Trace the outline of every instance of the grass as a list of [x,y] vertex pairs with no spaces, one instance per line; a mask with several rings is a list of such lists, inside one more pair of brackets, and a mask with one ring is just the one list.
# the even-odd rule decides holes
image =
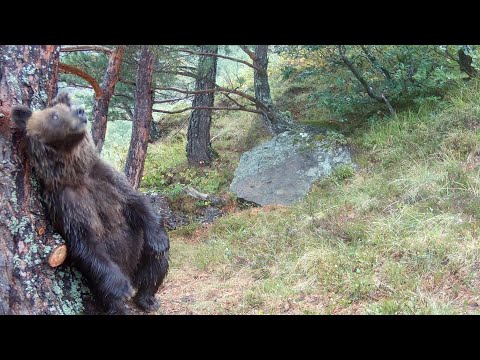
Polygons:
[[[355,172],[348,166],[338,168],[330,177],[316,183],[305,199],[290,207],[274,206],[251,208],[224,216],[208,227],[194,223],[171,232],[171,269],[160,295],[163,313],[240,314],[480,314],[480,127],[479,83],[471,83],[436,106],[426,103],[417,111],[400,112],[398,117],[347,128],[348,139],[336,135],[335,140],[352,146],[358,168]],[[184,185],[218,196],[228,196],[228,187],[241,154],[267,138],[256,115],[238,112],[215,114],[212,125],[213,147],[221,155],[209,169],[188,169],[185,154],[186,129],[170,131],[170,135],[149,146],[142,185],[144,191],[154,190],[167,193],[174,209],[193,213],[203,205],[181,193]],[[125,137],[130,138],[130,129],[122,122],[111,122],[109,126],[102,156],[122,170],[126,153]],[[325,113],[301,113],[307,123],[326,125],[331,122]],[[340,130],[345,126],[332,123],[332,129]],[[185,121],[181,118],[175,119],[177,126]]]
[[[294,314],[476,314],[480,313],[480,133],[480,107],[477,103],[479,90],[475,84],[449,97],[439,109],[426,105],[417,111],[401,113],[395,118],[373,124],[354,133],[350,141],[355,150],[359,171],[344,168],[316,184],[304,200],[290,207],[274,206],[249,209],[226,216],[207,228],[195,227],[171,231],[172,270],[160,295],[166,313]],[[225,156],[213,170],[233,169],[248,135],[235,123],[223,118],[215,131],[226,131],[217,144],[219,152]],[[224,189],[225,184],[214,187],[214,191]],[[180,300],[187,294],[189,301]]]

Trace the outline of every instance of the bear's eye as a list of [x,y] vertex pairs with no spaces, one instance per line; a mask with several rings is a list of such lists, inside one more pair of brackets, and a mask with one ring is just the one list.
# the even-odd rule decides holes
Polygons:
[[52,113],[51,118],[52,121],[57,122],[58,122],[59,118],[59,115],[56,113]]

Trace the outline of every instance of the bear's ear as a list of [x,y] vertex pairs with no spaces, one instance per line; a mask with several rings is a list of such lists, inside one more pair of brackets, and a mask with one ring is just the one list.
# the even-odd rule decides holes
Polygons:
[[13,107],[12,108],[12,119],[20,130],[25,130],[27,121],[31,116],[32,115],[32,111],[27,107],[23,105],[17,105]]
[[54,106],[61,103],[67,105],[70,109],[71,105],[71,100],[69,94],[66,92],[61,92],[61,93],[57,95],[57,96],[52,102],[51,106]]

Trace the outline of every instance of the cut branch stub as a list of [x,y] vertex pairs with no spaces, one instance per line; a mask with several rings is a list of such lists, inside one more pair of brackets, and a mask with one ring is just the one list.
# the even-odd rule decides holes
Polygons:
[[55,248],[51,253],[49,257],[48,262],[51,267],[56,267],[62,264],[65,260],[67,256],[67,249],[66,245],[63,244]]

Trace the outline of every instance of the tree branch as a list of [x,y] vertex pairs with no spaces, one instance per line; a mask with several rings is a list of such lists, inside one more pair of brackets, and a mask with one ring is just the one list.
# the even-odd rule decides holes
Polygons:
[[366,91],[369,96],[379,102],[385,103],[391,115],[395,117],[395,111],[389,101],[383,93],[379,96],[374,93],[373,89],[362,76],[354,64],[350,61],[346,55],[346,51],[344,46],[340,45],[339,44],[338,48],[341,58],[344,63],[350,70],[357,79],[362,85]]
[[243,105],[242,105],[236,101],[237,100],[231,98],[228,93],[220,93],[223,95],[229,100],[233,103],[239,107],[243,107]]
[[131,96],[124,94],[114,93],[113,96],[120,97],[124,97],[130,100],[134,100],[135,99]]
[[254,64],[250,63],[247,61],[242,60],[228,56],[224,55],[209,53],[199,52],[183,48],[177,50],[181,51],[189,54],[203,56],[207,56],[221,58],[241,63],[250,67],[254,69],[263,74],[265,73],[265,71]]
[[71,52],[90,51],[102,52],[109,55],[114,50],[112,49],[104,46],[98,45],[74,45],[70,46],[63,46],[60,48],[60,52]]
[[172,87],[158,87],[154,89],[156,90],[169,91],[173,91],[182,93],[187,94],[199,94],[203,93],[222,92],[235,94],[247,99],[255,104],[265,108],[266,106],[262,103],[257,100],[252,96],[240,91],[236,89],[230,89],[215,85],[215,88],[212,89],[198,90],[197,91],[181,89]]
[[75,83],[68,83],[68,87],[81,88],[92,90],[92,87],[90,85],[86,85]]
[[181,71],[163,70],[158,70],[154,72],[157,73],[163,73],[177,75],[189,77],[197,79],[200,77],[196,74],[191,72],[185,71]]
[[368,48],[364,45],[360,45],[361,48],[364,53],[374,68],[375,68],[379,69],[382,74],[386,79],[391,80],[391,76],[389,72],[383,67],[379,64],[376,58],[373,54],[371,54]]
[[154,104],[158,104],[167,103],[177,102],[183,100],[185,100],[191,97],[192,96],[186,96],[188,97],[179,98],[175,98],[162,100],[154,101]]
[[220,86],[216,85],[216,89],[221,92],[223,92],[235,94],[247,99],[248,100],[249,100],[255,104],[260,106],[264,108],[266,108],[266,106],[255,98],[256,97],[247,94],[236,89],[230,89],[224,88]]
[[257,58],[254,52],[251,50],[245,45],[239,45],[240,48],[249,56],[251,60],[255,62],[257,59]]
[[103,93],[101,88],[96,79],[82,70],[77,68],[73,66],[62,63],[59,63],[59,71],[60,71],[64,73],[69,73],[77,76],[87,81],[92,87],[95,93],[95,98],[98,99],[102,97]]
[[136,86],[136,85],[135,81],[131,81],[124,79],[120,77],[118,81],[124,84],[129,85]]
[[153,89],[156,91],[172,91],[181,93],[186,94],[195,95],[193,94],[209,93],[217,91],[214,89],[199,90],[197,91],[183,89],[171,87],[157,87]]
[[151,111],[169,114],[175,114],[197,109],[200,110],[215,110],[236,111],[243,111],[261,114],[261,111],[253,109],[249,109],[244,107],[239,107],[235,108],[229,107],[190,107],[182,109],[173,111],[162,110],[158,109],[154,109]]

